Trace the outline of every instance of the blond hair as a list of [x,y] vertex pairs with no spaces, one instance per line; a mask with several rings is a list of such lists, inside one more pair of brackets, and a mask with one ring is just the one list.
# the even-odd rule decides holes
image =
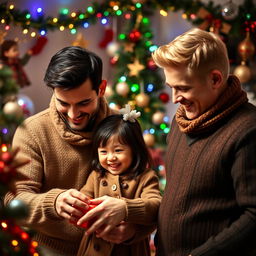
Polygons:
[[227,80],[229,73],[230,66],[229,65],[229,60],[226,46],[219,37],[219,36],[213,33],[204,31],[198,28],[194,28],[182,34],[174,39],[173,41],[166,45],[160,46],[152,55],[154,61],[159,67],[164,68],[170,66],[178,66],[183,65],[187,66],[189,74],[203,75],[207,75],[211,70],[217,69],[223,74],[223,78]]

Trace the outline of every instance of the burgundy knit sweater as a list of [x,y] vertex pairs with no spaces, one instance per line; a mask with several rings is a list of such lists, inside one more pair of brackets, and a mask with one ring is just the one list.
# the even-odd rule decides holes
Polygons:
[[[254,255],[256,236],[256,108],[248,103],[243,103],[222,118],[196,134],[182,132],[176,120],[173,121],[168,139],[168,144],[166,160],[167,178],[167,183],[159,211],[158,224],[158,231],[156,239],[157,256],[201,256],[230,256],[238,255],[243,256]],[[221,112],[219,108],[215,116]]]

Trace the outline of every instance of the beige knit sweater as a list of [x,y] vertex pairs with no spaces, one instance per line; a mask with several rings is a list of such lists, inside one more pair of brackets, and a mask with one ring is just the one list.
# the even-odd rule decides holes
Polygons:
[[[55,210],[55,200],[60,193],[71,188],[80,189],[85,183],[88,176],[88,165],[91,159],[91,132],[83,133],[74,133],[68,129],[56,110],[53,96],[49,108],[25,120],[22,126],[17,129],[13,139],[13,147],[19,147],[20,151],[17,157],[24,157],[30,159],[30,163],[20,168],[19,172],[24,174],[29,178],[25,180],[17,175],[17,194],[15,198],[22,200],[30,206],[30,214],[23,224],[30,227],[37,232],[35,238],[41,245],[46,245],[62,253],[75,255],[82,237],[82,231],[70,224],[65,220],[58,216]],[[96,119],[95,126],[105,117],[112,113],[107,104],[104,98],[100,98],[100,111]],[[5,204],[15,197],[13,194],[9,193],[5,196]]]

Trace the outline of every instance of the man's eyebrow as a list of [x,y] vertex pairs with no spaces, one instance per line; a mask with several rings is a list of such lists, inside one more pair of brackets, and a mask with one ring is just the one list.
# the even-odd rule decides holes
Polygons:
[[[92,100],[90,97],[89,99],[85,99],[75,104],[87,103],[91,101]],[[61,103],[68,104],[70,104],[66,102],[56,97],[56,99]]]
[[170,87],[173,88],[174,87],[178,88],[176,87],[183,88],[190,88],[190,86],[188,85],[183,84],[171,85],[170,84],[166,82],[165,84]]

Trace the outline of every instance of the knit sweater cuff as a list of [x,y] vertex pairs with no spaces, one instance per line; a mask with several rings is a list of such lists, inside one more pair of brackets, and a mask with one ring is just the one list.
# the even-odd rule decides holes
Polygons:
[[57,189],[51,189],[47,194],[43,203],[43,206],[45,210],[46,216],[50,218],[51,219],[61,219],[62,217],[58,215],[55,205],[58,195],[67,190]]
[[127,210],[126,214],[126,218],[125,221],[135,223],[139,223],[144,220],[145,216],[145,206],[143,201],[141,200],[137,200],[124,198],[122,199],[126,201]]

